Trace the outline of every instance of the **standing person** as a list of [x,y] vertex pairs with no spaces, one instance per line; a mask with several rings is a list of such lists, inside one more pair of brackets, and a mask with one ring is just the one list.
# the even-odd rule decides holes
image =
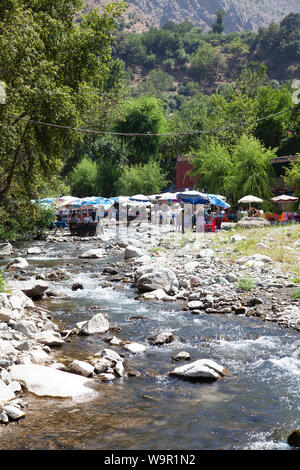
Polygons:
[[221,229],[221,225],[223,220],[223,214],[221,213],[221,209],[217,209],[216,216],[215,214],[216,220],[216,229],[220,230]]

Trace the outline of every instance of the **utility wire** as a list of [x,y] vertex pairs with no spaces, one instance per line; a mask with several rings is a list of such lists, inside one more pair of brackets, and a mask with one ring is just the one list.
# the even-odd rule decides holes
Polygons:
[[141,136],[145,137],[158,136],[175,136],[194,135],[210,133],[215,133],[232,129],[238,127],[242,127],[266,120],[280,115],[286,113],[295,107],[291,107],[287,109],[274,114],[270,115],[251,121],[245,122],[241,122],[224,127],[206,130],[190,131],[183,132],[165,133],[127,133],[108,131],[94,130],[81,128],[77,128],[56,124],[38,121],[26,118],[27,117],[20,117],[13,115],[8,115],[18,121],[20,120],[37,125],[56,128],[63,129],[92,134],[112,135],[128,137],[134,137]]

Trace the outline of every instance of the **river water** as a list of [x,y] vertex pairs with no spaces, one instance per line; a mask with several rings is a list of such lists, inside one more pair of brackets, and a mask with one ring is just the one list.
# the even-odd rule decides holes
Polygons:
[[[52,298],[39,304],[52,311],[54,320],[71,329],[77,322],[91,318],[97,312],[92,307],[101,307],[101,312],[106,313],[110,324],[120,328],[114,334],[121,339],[147,344],[147,353],[140,355],[125,354],[125,369],[141,372],[139,376],[119,378],[112,382],[100,382],[97,397],[84,402],[67,400],[40,398],[30,394],[23,396],[29,405],[24,421],[0,429],[0,449],[50,449],[161,450],[252,449],[258,450],[289,449],[286,440],[289,433],[300,426],[300,336],[296,331],[282,329],[273,323],[265,323],[256,318],[232,315],[194,315],[182,310],[182,304],[173,302],[141,302],[135,299],[137,292],[130,283],[116,283],[116,287],[103,287],[104,277],[101,273],[105,263],[119,260],[112,257],[106,259],[83,261],[77,254],[93,246],[86,242],[79,247],[71,243],[56,243],[38,242],[46,251],[45,255],[26,255],[26,243],[19,246],[19,255],[26,257],[32,270],[36,274],[59,268],[68,273],[71,278],[50,283],[50,287],[63,294],[63,298]],[[167,375],[174,367],[184,364],[172,361],[171,357],[183,350],[189,352],[192,360],[211,358],[228,369],[231,375],[225,379],[211,383],[190,383]],[[84,360],[106,346],[124,354],[124,349],[107,345],[102,336],[78,336],[56,350],[57,358],[70,357]],[[162,346],[150,346],[146,340],[155,333],[164,330],[171,330],[175,337],[175,342]],[[76,281],[83,284],[83,290],[72,291],[71,287]],[[141,318],[130,319],[133,315]]]

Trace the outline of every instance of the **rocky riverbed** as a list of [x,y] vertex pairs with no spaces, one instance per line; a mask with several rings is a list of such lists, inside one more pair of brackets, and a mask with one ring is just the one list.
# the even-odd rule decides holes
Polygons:
[[[229,317],[236,316],[257,317],[266,322],[273,322],[285,328],[300,332],[300,318],[299,299],[293,295],[299,285],[295,275],[282,270],[272,258],[263,252],[263,247],[257,247],[257,252],[238,257],[233,263],[227,256],[243,238],[247,238],[247,233],[228,232],[225,238],[216,240],[216,234],[203,234],[197,238],[193,234],[181,235],[174,233],[149,233],[148,228],[140,225],[132,236],[120,239],[108,236],[105,242],[96,238],[87,240],[63,236],[48,235],[47,243],[52,245],[54,253],[61,244],[70,243],[76,246],[78,260],[83,271],[87,263],[109,257],[114,259],[103,266],[101,273],[95,273],[101,280],[102,286],[121,291],[129,285],[132,289],[132,296],[141,303],[153,301],[157,304],[172,303],[180,305],[181,310],[195,319],[204,315]],[[27,252],[7,243],[0,247],[6,282],[6,291],[0,294],[0,396],[1,410],[0,419],[3,424],[25,417],[26,403],[22,395],[28,391],[38,396],[66,397],[81,399],[94,398],[99,392],[99,384],[140,374],[126,365],[126,354],[144,354],[148,345],[168,345],[175,340],[172,328],[159,331],[154,335],[149,335],[146,345],[133,338],[129,341],[118,338],[118,325],[111,325],[105,313],[96,307],[89,320],[76,323],[74,328],[68,328],[54,321],[48,304],[62,295],[59,288],[53,290],[53,282],[56,286],[69,275],[64,268],[47,269],[36,274],[28,260],[28,255],[43,257],[43,243],[27,248]],[[213,358],[204,361],[201,357],[191,359],[189,354],[183,350],[173,356],[173,361],[192,361],[168,371],[170,375],[189,380],[222,380],[232,373]],[[93,353],[87,361],[71,358],[67,361],[59,361],[59,348],[79,336],[102,335],[108,346]],[[293,251],[292,257],[299,261],[299,227],[290,227],[289,245]],[[74,278],[72,291],[84,290],[84,286]],[[252,280],[251,289],[245,290],[243,280]],[[273,231],[265,234],[269,244]],[[138,319],[139,314],[130,316],[132,320]]]

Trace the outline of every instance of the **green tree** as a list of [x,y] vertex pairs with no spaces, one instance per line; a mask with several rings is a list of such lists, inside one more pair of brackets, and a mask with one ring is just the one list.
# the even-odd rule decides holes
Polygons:
[[96,194],[105,197],[112,197],[118,195],[118,182],[121,172],[121,167],[119,163],[115,162],[110,158],[106,157],[103,157],[97,161],[97,165],[96,182],[95,180],[96,188]]
[[88,158],[83,158],[80,163],[78,163],[71,173],[70,176],[70,180],[72,195],[78,197],[85,197],[94,196],[96,193],[96,186],[97,166],[95,162]]
[[300,154],[297,155],[299,155],[297,159],[293,161],[290,165],[285,171],[284,181],[289,187],[294,189],[294,194],[300,198]]
[[217,194],[222,194],[225,189],[225,179],[231,174],[233,165],[232,163],[230,154],[227,148],[219,143],[215,140],[211,140],[210,142],[195,152],[191,152],[190,160],[193,165],[193,170],[191,170],[191,175],[199,177],[199,186],[205,189],[206,192]]
[[281,142],[285,137],[287,132],[290,127],[292,113],[291,109],[293,106],[291,94],[289,92],[286,88],[273,89],[270,86],[266,87],[261,87],[257,90],[256,99],[258,107],[257,119],[263,118],[267,116],[279,113],[286,110],[288,112],[269,118],[271,119],[264,120],[257,123],[254,132],[255,137],[261,140],[265,147],[270,148],[268,147],[274,148],[279,146]]
[[144,165],[126,166],[122,169],[122,173],[118,182],[118,189],[119,193],[127,196],[131,196],[135,194],[148,194],[157,193],[167,185],[166,174],[160,167],[158,162],[154,161],[150,161]]
[[125,106],[124,119],[117,120],[113,129],[117,132],[134,134],[130,136],[121,137],[123,144],[127,148],[130,153],[130,164],[146,163],[150,157],[157,154],[161,138],[159,135],[145,136],[135,134],[159,134],[164,133],[166,126],[166,122],[160,101],[153,97],[142,96],[135,99],[129,100]]
[[270,187],[274,177],[271,159],[276,157],[275,153],[265,148],[257,139],[252,136],[243,135],[233,151],[232,158],[233,165],[231,172],[227,177],[224,184],[227,194],[231,196],[234,202],[236,202],[245,195],[251,194],[261,198],[268,202],[271,194]]
[[264,64],[252,61],[248,66],[244,67],[242,71],[236,81],[236,85],[237,89],[241,91],[241,93],[246,94],[251,98],[255,98],[257,91],[260,87],[264,86],[268,83],[267,68]]
[[207,74],[212,75],[216,73],[220,69],[224,68],[225,64],[217,48],[213,47],[211,44],[203,42],[195,53],[191,55],[191,61],[190,70],[193,76],[198,76],[199,74],[202,76]]
[[[0,107],[0,195],[3,199],[17,184],[27,188],[29,194],[34,198],[38,193],[37,179],[39,175],[46,179],[60,168],[61,156],[66,149],[70,149],[80,137],[79,133],[63,127],[81,127],[84,123],[84,117],[99,99],[103,85],[110,69],[110,44],[115,27],[115,20],[120,14],[124,6],[123,2],[108,4],[104,9],[102,14],[95,10],[81,17],[79,22],[74,21],[75,15],[79,14],[84,2],[80,0],[53,0],[48,2],[41,0],[30,2],[26,0],[8,0],[0,3],[0,62],[1,78],[7,85],[7,104]],[[31,121],[54,123],[62,127],[58,128],[33,124]]]
[[220,34],[224,32],[225,28],[224,19],[226,14],[224,10],[222,9],[218,9],[216,13],[217,17],[215,23],[212,24],[212,31],[215,33]]

